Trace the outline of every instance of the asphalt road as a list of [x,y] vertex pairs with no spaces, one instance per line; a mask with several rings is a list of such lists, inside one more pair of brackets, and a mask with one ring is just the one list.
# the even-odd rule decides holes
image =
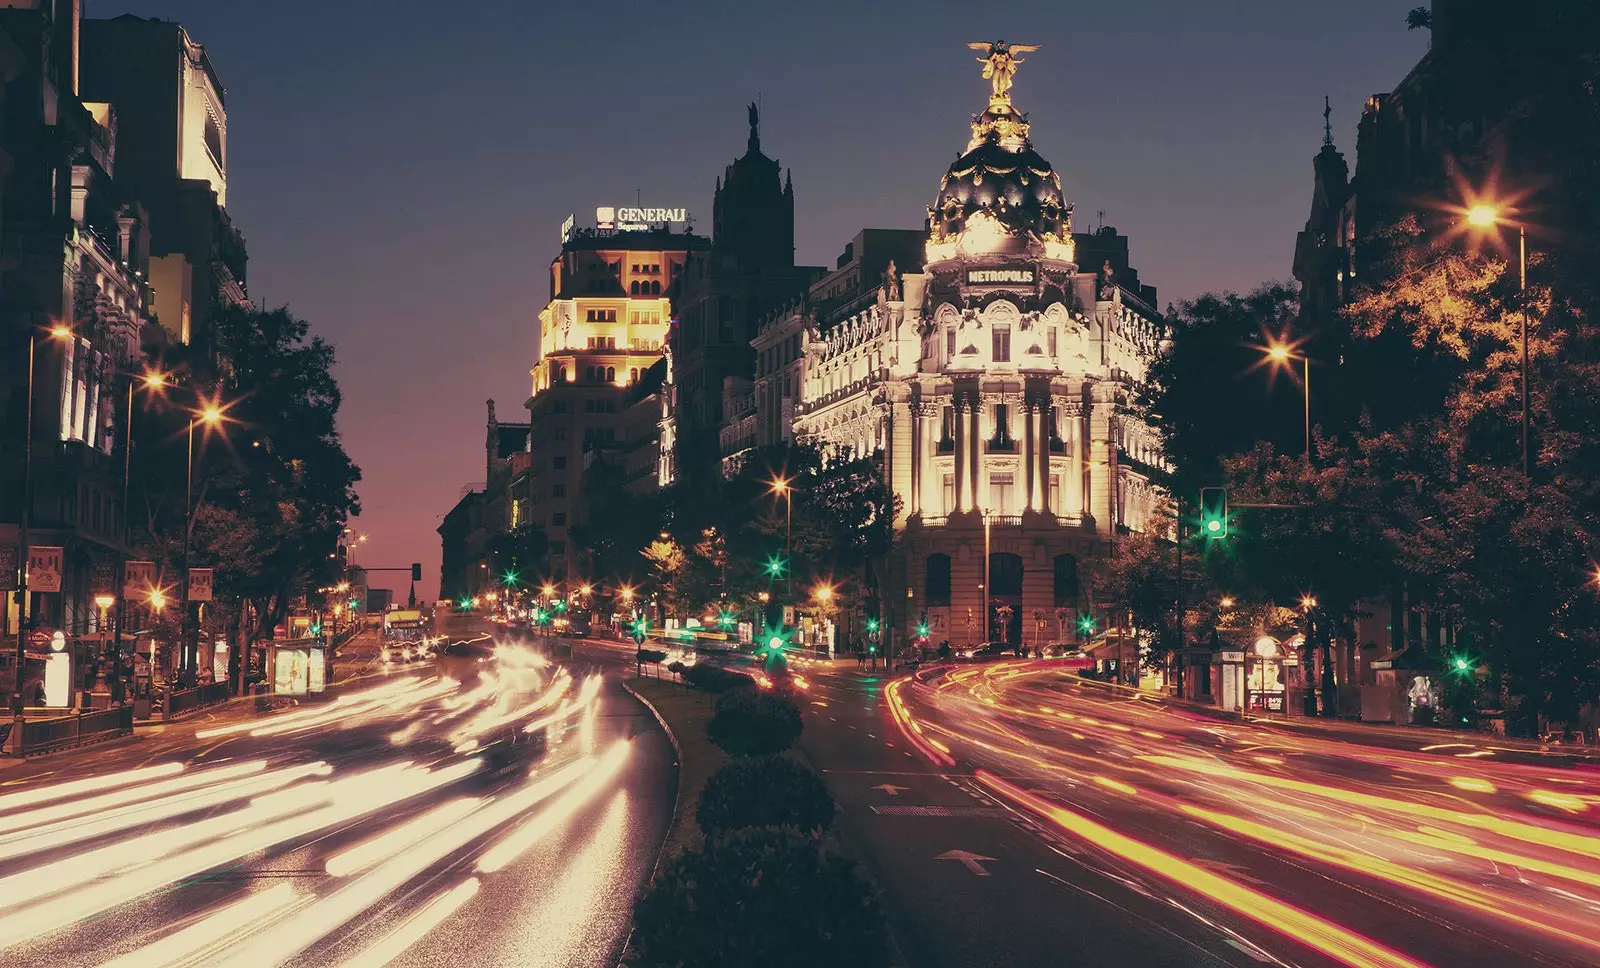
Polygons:
[[351,679],[337,702],[257,714],[252,702],[238,703],[95,750],[44,758],[0,772],[0,963],[29,965],[206,966],[614,966],[621,952],[636,895],[652,869],[672,811],[677,778],[672,750],[650,713],[619,686],[620,661],[607,651],[579,649],[548,665],[519,649],[493,659],[483,680],[458,684],[438,679],[430,663],[384,669],[370,633],[347,648],[341,668]]
[[1176,705],[1140,699],[1036,663],[1008,663],[907,677],[813,666],[803,747],[841,805],[840,832],[858,849],[881,884],[904,959],[910,966],[1361,966],[1365,968],[1600,965],[1600,770],[1580,757],[1430,731],[1222,722]]

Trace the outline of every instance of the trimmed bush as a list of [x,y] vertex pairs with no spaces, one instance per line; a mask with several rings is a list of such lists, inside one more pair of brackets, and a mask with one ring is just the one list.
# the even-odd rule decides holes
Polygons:
[[687,667],[680,661],[675,660],[667,665],[668,671],[681,676],[686,672]]
[[798,707],[784,697],[750,690],[739,690],[726,693],[717,700],[714,713],[707,725],[708,735],[712,742],[732,756],[754,756],[779,753],[791,747],[802,733],[802,719]]
[[657,664],[665,660],[668,654],[664,651],[640,648],[637,652],[636,661],[641,664],[649,663],[652,664]]
[[635,966],[694,966],[698,968],[816,968],[879,968],[887,963],[884,922],[880,907],[850,861],[822,849],[815,837],[790,827],[761,827],[721,833],[667,863],[636,907],[634,945],[628,962]]
[[836,808],[820,777],[805,765],[783,756],[759,756],[728,762],[710,776],[699,798],[696,821],[708,836],[722,831],[761,826],[791,826],[804,830],[820,830],[831,826]]

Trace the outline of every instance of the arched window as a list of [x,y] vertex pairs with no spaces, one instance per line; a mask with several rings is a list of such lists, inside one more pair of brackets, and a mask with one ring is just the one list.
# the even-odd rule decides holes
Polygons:
[[585,381],[591,383],[596,381],[596,368],[592,366],[588,366],[585,370]]
[[926,560],[925,589],[925,600],[928,607],[949,606],[951,602],[951,559],[947,554],[937,553],[928,556]]
[[605,380],[608,382],[615,382],[615,367],[607,367],[605,371]]
[[1080,588],[1076,557],[1070,554],[1056,555],[1053,562],[1054,607],[1059,608],[1077,608]]
[[630,368],[629,375],[629,380],[630,384],[638,381],[639,376],[639,372],[637,368]]
[[661,291],[661,285],[659,280],[652,280],[650,283],[650,295],[660,295]]
[[635,280],[630,283],[630,293],[633,295],[641,295],[641,283],[637,280]]

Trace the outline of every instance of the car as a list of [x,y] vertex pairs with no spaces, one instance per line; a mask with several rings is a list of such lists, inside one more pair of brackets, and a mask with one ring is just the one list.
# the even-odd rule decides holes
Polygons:
[[1007,658],[1013,658],[1016,654],[1016,646],[1010,643],[999,641],[994,641],[975,646],[971,646],[957,651],[957,657],[966,661],[990,661]]
[[438,649],[435,659],[436,668],[441,677],[466,685],[474,685],[485,671],[490,671],[495,661],[494,642],[486,636],[482,639],[453,642]]

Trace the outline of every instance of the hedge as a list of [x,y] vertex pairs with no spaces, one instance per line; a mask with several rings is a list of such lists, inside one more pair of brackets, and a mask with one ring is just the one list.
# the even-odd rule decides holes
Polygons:
[[779,753],[789,748],[799,739],[803,727],[800,710],[785,697],[751,690],[727,692],[717,700],[714,713],[707,725],[708,735],[712,742],[733,756],[754,756]]
[[820,777],[807,766],[786,757],[769,755],[730,761],[710,776],[698,800],[697,821],[707,836],[723,831],[750,827],[788,825],[804,830],[821,830],[831,825],[836,807]]

